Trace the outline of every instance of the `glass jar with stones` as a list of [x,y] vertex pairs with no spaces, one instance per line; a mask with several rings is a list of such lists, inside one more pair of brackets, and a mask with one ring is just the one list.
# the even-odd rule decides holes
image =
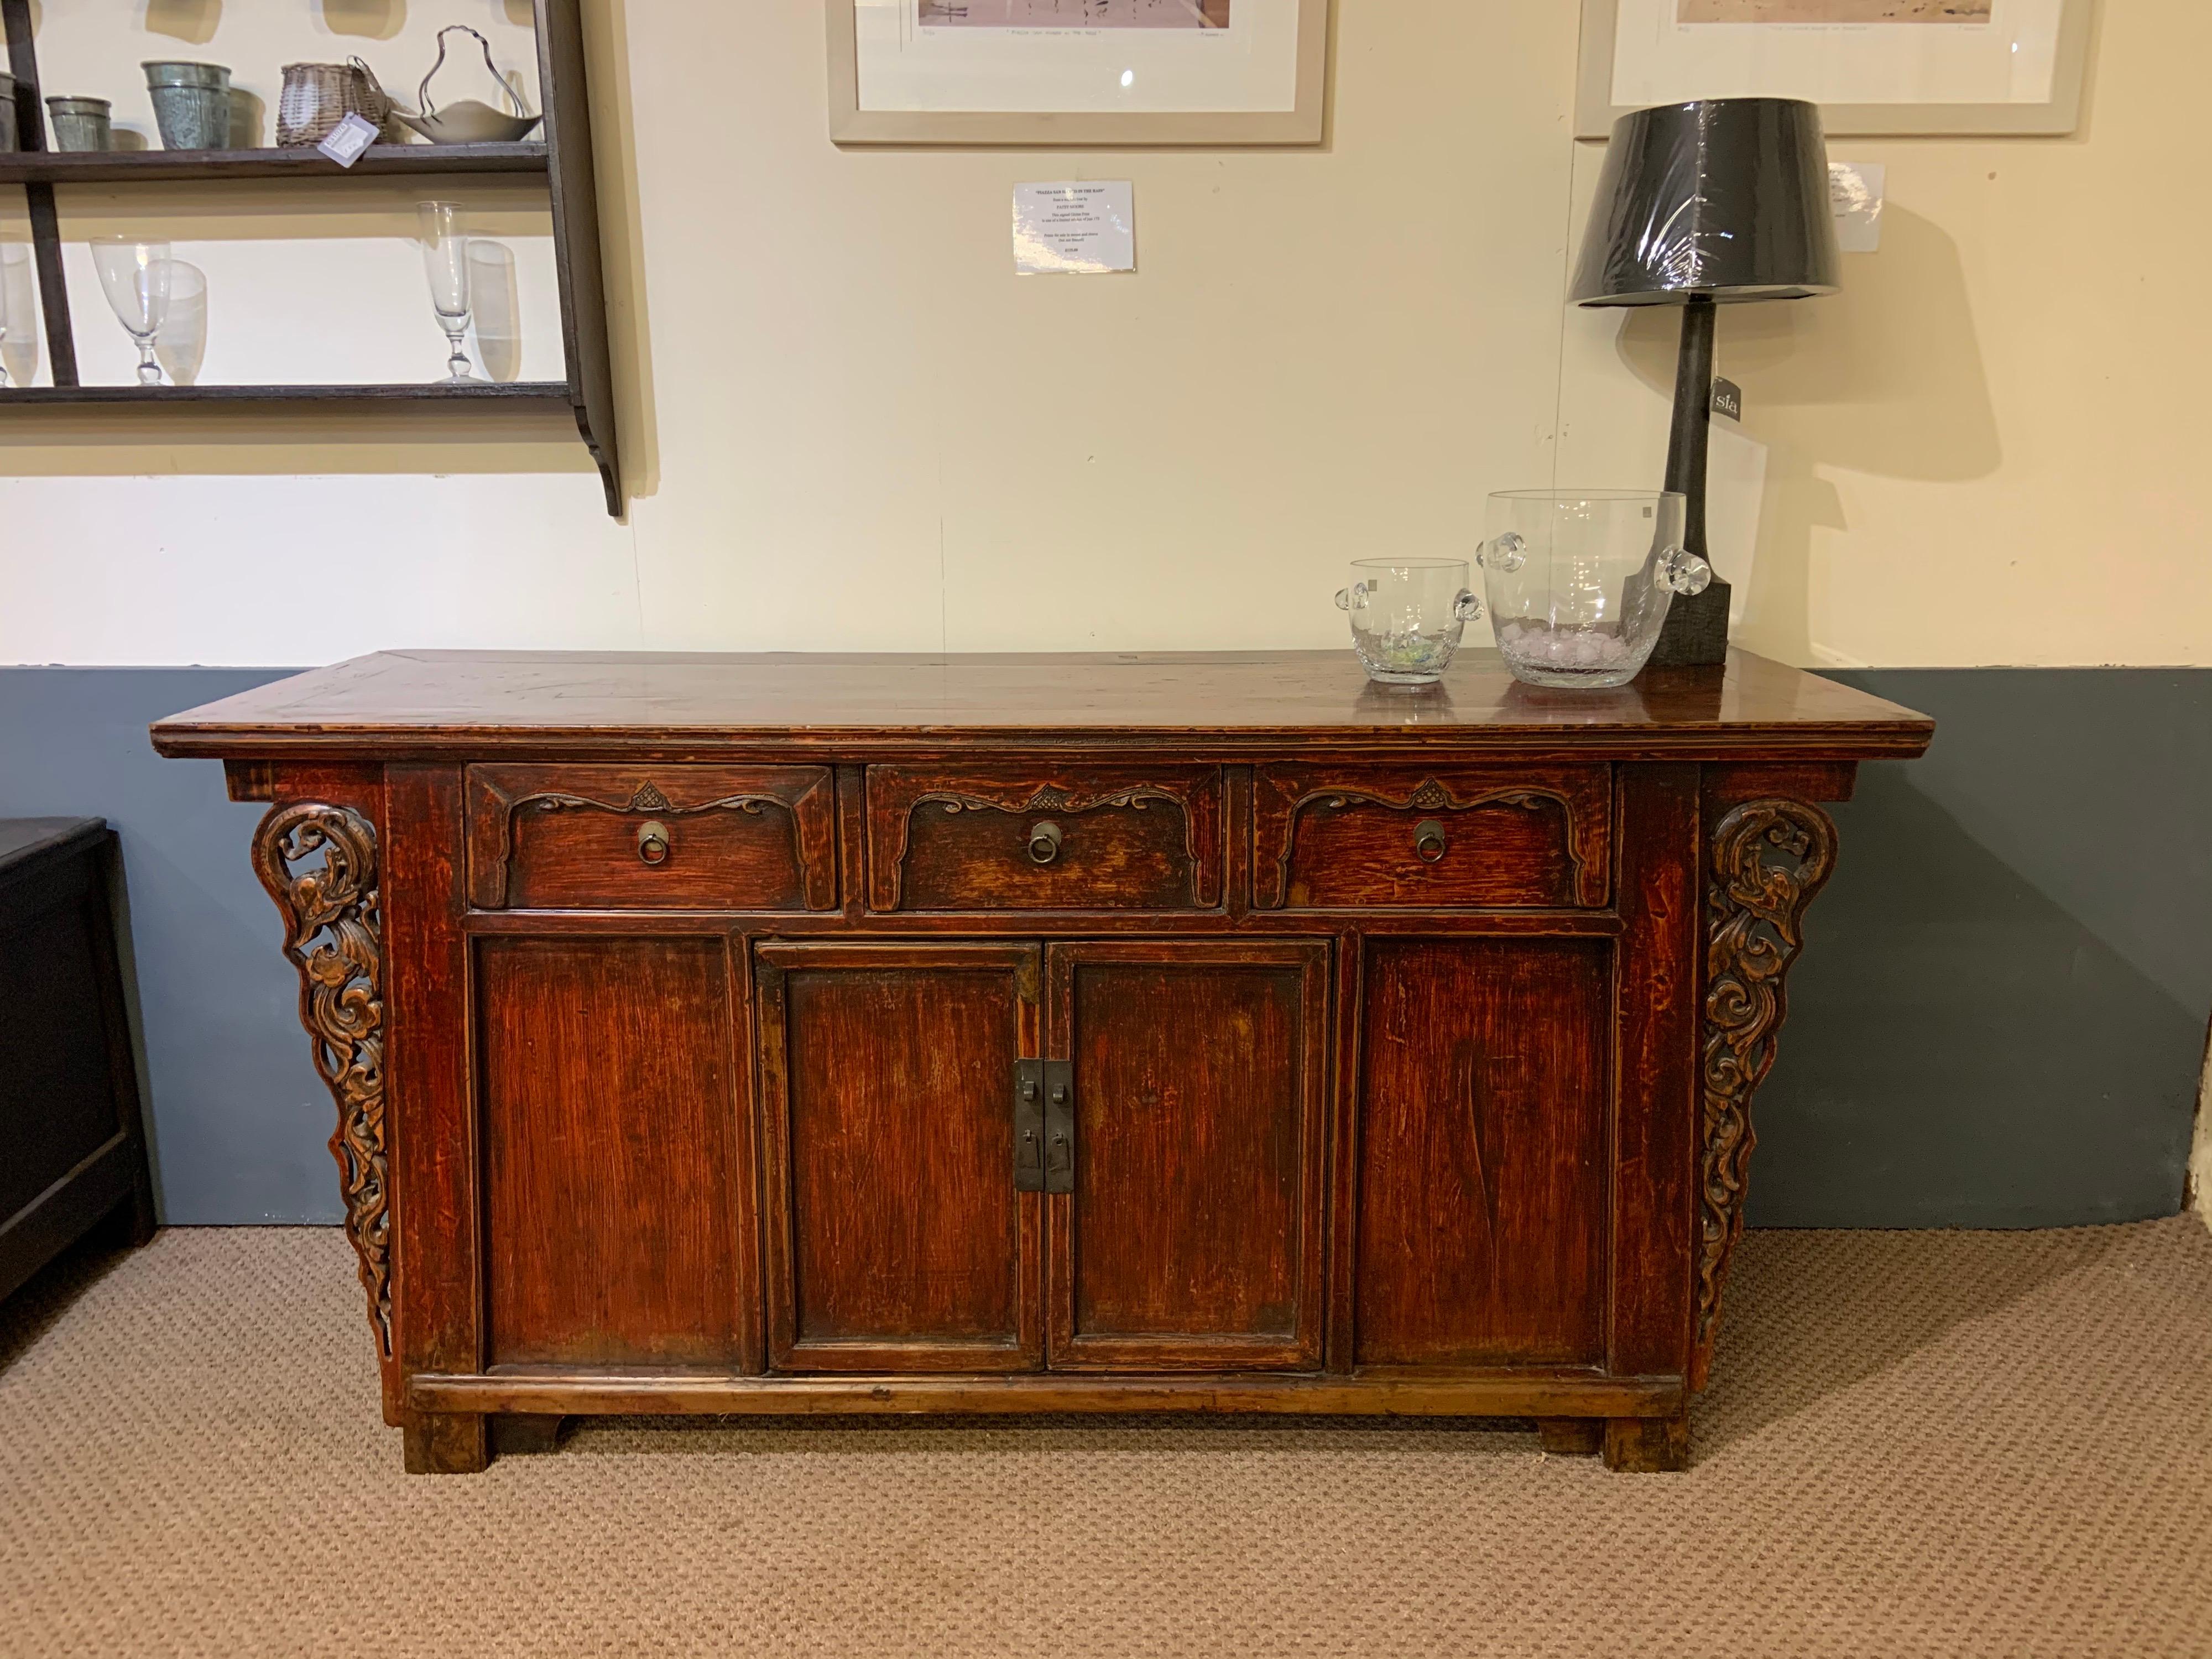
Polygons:
[[1498,491],[1489,498],[1486,538],[1479,551],[1498,648],[1515,676],[1530,684],[1555,687],[1615,687],[1632,678],[1646,665],[1674,595],[1700,592],[1711,581],[1710,566],[1682,546],[1686,500],[1680,492],[1605,489]]

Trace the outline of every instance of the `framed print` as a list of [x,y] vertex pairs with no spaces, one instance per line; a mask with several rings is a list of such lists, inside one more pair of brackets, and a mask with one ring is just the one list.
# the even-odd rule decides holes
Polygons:
[[1616,118],[1637,108],[1710,97],[1764,95],[1802,98],[1818,102],[1830,136],[2067,133],[2077,125],[2092,0],[1583,0],[1576,129],[1581,137],[1605,137]]
[[919,143],[1094,146],[1317,143],[1322,137],[1328,0],[826,0],[831,136],[839,143]]

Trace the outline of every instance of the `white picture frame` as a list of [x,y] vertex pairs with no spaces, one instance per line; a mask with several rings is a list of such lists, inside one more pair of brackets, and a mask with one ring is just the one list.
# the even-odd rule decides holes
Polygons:
[[[1919,10],[1918,0],[1583,0],[1576,116],[1578,137],[1605,137],[1616,119],[1638,108],[1710,97],[1767,95],[1808,98],[1821,106],[1824,128],[1831,137],[2066,134],[2078,126],[2094,0],[1969,0],[1975,22],[1840,21],[1880,13],[1892,4]],[[1682,20],[1686,3],[1703,12],[1783,13],[1784,17],[1692,22]]]
[[[1100,147],[1316,144],[1324,139],[1329,0],[1215,0],[1231,21],[1224,28],[1088,27],[930,29],[927,55],[913,52],[921,9],[942,0],[825,0],[830,136],[836,143]],[[1103,107],[1086,69],[1104,69],[1109,57],[1159,70],[1159,82],[1174,83],[1178,108]],[[964,58],[971,60],[979,102],[1006,100],[1008,88],[1034,85],[1036,107],[958,107]],[[1127,87],[1137,70],[1122,66],[1110,83]],[[895,16],[901,39],[886,42],[886,21]],[[889,61],[893,47],[904,50],[907,62]],[[1209,0],[1180,0],[1195,11]],[[872,96],[864,89],[884,86],[893,90]],[[1011,0],[1016,7],[1052,0]],[[918,73],[939,77],[923,85]]]

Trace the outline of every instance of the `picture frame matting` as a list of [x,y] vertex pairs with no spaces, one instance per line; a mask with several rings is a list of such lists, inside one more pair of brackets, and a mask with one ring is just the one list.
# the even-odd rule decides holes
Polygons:
[[862,109],[860,100],[860,52],[855,0],[825,0],[830,137],[838,144],[1112,148],[1152,146],[1289,146],[1317,144],[1323,141],[1331,0],[1298,0],[1294,107],[1285,111],[986,111]]
[[[2078,127],[2094,0],[2061,0],[2050,99],[2039,102],[1858,102],[1820,100],[1825,131],[1831,137],[2064,135]],[[1614,103],[1615,53],[1622,0],[1583,0],[1576,106],[1576,136],[1585,138],[1606,137],[1617,118],[1646,105]],[[1717,95],[1686,91],[1681,102],[1699,95]]]

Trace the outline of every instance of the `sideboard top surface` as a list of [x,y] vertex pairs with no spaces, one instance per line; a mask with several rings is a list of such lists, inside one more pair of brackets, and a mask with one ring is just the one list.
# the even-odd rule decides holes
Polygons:
[[1726,668],[1657,669],[1615,690],[1552,690],[1516,683],[1493,651],[1464,652],[1439,686],[1411,690],[1369,684],[1350,650],[1261,653],[1076,654],[693,654],[406,650],[374,653],[265,685],[155,723],[155,745],[167,756],[243,758],[719,749],[984,750],[1017,745],[1236,753],[1282,744],[1526,753],[1538,751],[1725,758],[1746,755],[1848,760],[1917,756],[1935,729],[1928,718],[1844,685],[1744,652],[1733,653]]

